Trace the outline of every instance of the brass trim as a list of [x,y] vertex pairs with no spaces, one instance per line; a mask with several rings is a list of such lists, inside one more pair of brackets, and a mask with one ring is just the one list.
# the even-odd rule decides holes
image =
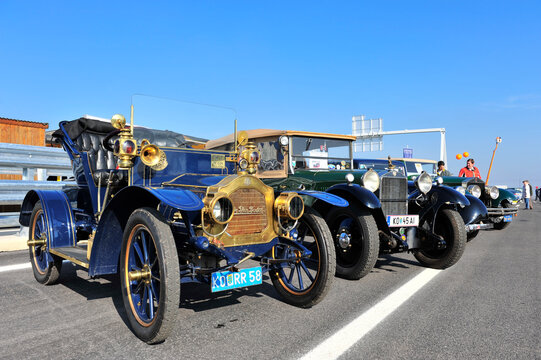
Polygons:
[[201,176],[206,176],[215,177],[227,175],[228,174],[204,174],[188,173],[184,173],[176,177],[171,180],[164,182],[162,182],[162,187],[163,185],[170,186],[181,186],[194,187],[198,187],[207,188],[208,186],[195,185],[179,184],[171,184],[171,182],[173,182],[179,179],[184,176],[188,175]]
[[54,249],[49,249],[49,252],[53,254],[63,258],[70,261],[71,262],[88,269],[89,268],[89,264],[73,257],[58,251]]
[[[257,191],[262,194],[265,200],[265,215],[267,219],[267,225],[261,232],[231,236],[227,231],[220,235],[215,237],[216,241],[223,244],[226,247],[241,246],[267,243],[278,236],[274,228],[273,208],[274,200],[274,192],[273,188],[266,185],[257,177],[250,175],[230,175],[222,180],[216,185],[208,187],[205,199],[203,201],[210,202],[206,198],[211,198],[222,194],[230,197],[236,191],[242,189],[248,189]],[[235,215],[233,215],[232,222],[235,218]]]
[[[204,204],[203,210],[202,208],[201,214],[202,224],[206,223],[205,222],[205,215],[207,215],[211,218],[213,222],[222,225],[229,223],[235,214],[234,205],[231,200],[227,194],[220,193],[216,193],[213,197],[206,196],[203,200]],[[213,209],[216,204],[216,202],[223,198],[229,200],[233,209],[229,218],[224,221],[220,221],[214,216]]]
[[[297,220],[301,218],[304,212],[304,202],[300,196],[296,193],[290,192],[285,193],[281,193],[276,199],[274,203],[274,208],[279,218],[283,214],[293,220]],[[290,206],[291,202],[294,198],[299,198],[301,201],[303,206],[299,216],[295,217],[291,214],[290,210]]]

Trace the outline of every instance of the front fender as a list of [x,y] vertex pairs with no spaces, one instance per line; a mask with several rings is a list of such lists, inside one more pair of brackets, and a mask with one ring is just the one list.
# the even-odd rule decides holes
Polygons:
[[[435,219],[438,212],[441,207],[451,205],[459,205],[458,208],[467,207],[471,204],[467,197],[463,195],[453,188],[446,186],[433,186],[431,190],[427,194],[423,196],[418,189],[407,196],[411,206],[410,209],[414,212],[418,212],[420,223],[427,221],[430,223],[434,224]],[[418,204],[416,199],[420,197],[427,199],[419,204]]]
[[506,200],[511,204],[512,204],[516,201],[516,197],[509,191],[505,189],[499,189],[499,195],[497,199],[491,199],[491,207],[500,207],[503,201]]
[[459,209],[458,211],[464,221],[465,225],[472,224],[479,222],[480,220],[488,217],[488,212],[486,207],[484,203],[479,199],[472,195],[468,194],[466,196],[470,203],[470,205]]
[[345,192],[352,196],[359,202],[363,205],[370,209],[374,209],[381,208],[381,204],[379,200],[374,193],[364,188],[357,184],[338,184],[333,186],[332,186],[326,190],[328,193],[335,194]]
[[162,205],[166,205],[172,208],[187,211],[195,211],[200,210],[203,206],[202,200],[190,191],[182,189],[155,189],[139,186],[131,186],[123,189],[116,194],[109,202],[104,210],[97,227],[91,254],[89,270],[89,275],[93,276],[107,274],[112,274],[118,272],[118,261],[122,244],[122,240],[125,226],[130,216],[136,209],[144,207],[150,207],[155,209]]
[[[453,204],[463,206],[469,206],[470,202],[467,197],[462,194],[456,190],[447,186],[433,186],[427,195],[426,195],[437,208],[444,204]],[[418,189],[409,194],[408,198],[410,201],[416,198],[421,194]]]
[[323,192],[311,190],[300,190],[295,192],[302,195],[306,195],[325,202],[331,205],[341,207],[345,207],[349,206],[348,201],[338,196],[328,192]]
[[75,227],[71,205],[67,196],[62,190],[31,190],[26,195],[22,205],[19,221],[22,226],[29,226],[31,213],[36,203],[40,201],[46,217],[47,225],[47,230],[48,248],[52,248],[76,245]]

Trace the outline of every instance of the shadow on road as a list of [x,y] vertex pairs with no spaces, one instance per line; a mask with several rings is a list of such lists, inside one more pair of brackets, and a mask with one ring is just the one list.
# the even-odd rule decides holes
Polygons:
[[376,270],[380,270],[390,272],[396,272],[401,269],[409,268],[413,266],[418,267],[421,265],[415,260],[411,260],[398,257],[391,255],[381,255],[373,268],[372,272],[379,272]]
[[275,290],[273,285],[265,281],[269,279],[267,275],[263,275],[263,284],[259,286],[237,289],[215,293],[212,293],[208,284],[188,283],[182,285],[181,294],[181,300],[180,307],[188,309],[197,312],[229,306],[240,303],[240,298],[245,297],[252,297],[259,298],[263,296],[281,300]]

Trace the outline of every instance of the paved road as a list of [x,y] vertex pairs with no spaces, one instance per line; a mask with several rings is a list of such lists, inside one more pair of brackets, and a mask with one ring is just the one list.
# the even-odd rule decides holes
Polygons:
[[[215,296],[203,285],[184,285],[178,326],[164,344],[149,346],[139,341],[127,328],[116,278],[89,279],[84,272],[68,264],[64,266],[60,284],[52,286],[41,286],[34,280],[30,269],[0,272],[0,358],[107,358],[113,358],[254,359],[258,358],[296,359],[302,356],[424,270],[410,254],[380,257],[376,267],[366,278],[355,282],[336,279],[327,297],[313,309],[299,309],[281,302],[268,279],[261,287],[239,290]],[[344,359],[541,359],[541,206],[532,211],[522,211],[510,227],[502,231],[483,232],[468,245],[465,254],[457,265],[440,273],[342,355]],[[0,266],[27,262],[27,252],[0,253]]]

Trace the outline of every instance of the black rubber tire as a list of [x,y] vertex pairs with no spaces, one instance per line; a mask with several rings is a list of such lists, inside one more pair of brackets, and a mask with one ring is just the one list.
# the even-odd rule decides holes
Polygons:
[[[180,298],[180,283],[178,254],[171,229],[161,214],[152,208],[142,208],[136,210],[131,214],[124,231],[120,261],[120,275],[122,296],[129,324],[131,329],[137,337],[149,344],[163,342],[168,336],[176,323]],[[149,233],[154,245],[158,264],[160,283],[158,306],[153,318],[148,324],[140,318],[131,304],[131,291],[127,289],[129,283],[127,265],[129,255],[128,251],[132,241],[136,241],[136,236],[139,229]]]
[[[29,249],[30,263],[31,261],[34,277],[40,283],[46,285],[52,285],[58,282],[60,275],[62,264],[62,259],[49,253],[47,246],[30,246]],[[36,223],[40,218],[44,220],[43,227],[47,228],[47,218],[44,214],[41,202],[39,200],[34,207],[30,218],[29,235],[29,240],[41,237],[36,235],[37,225]],[[46,268],[40,268],[38,265],[39,252],[45,251],[41,256],[45,256],[46,252],[54,261],[47,263]],[[45,230],[45,236],[47,236],[47,231]]]
[[475,230],[467,232],[467,242],[471,241],[473,239],[478,235],[480,230]]
[[[311,307],[321,301],[325,296],[331,287],[334,277],[336,266],[335,252],[331,234],[326,223],[318,212],[311,208],[306,207],[303,215],[299,220],[299,224],[297,228],[302,230],[305,226],[313,239],[312,254],[311,258],[317,262],[317,275],[311,285],[305,291],[296,291],[288,287],[282,280],[283,270],[278,270],[274,269],[269,272],[270,277],[275,288],[285,302],[298,307],[307,308]],[[275,256],[275,247],[272,251],[272,255]]]
[[[355,280],[359,279],[367,275],[375,265],[378,258],[380,242],[376,223],[372,215],[367,211],[360,208],[354,204],[350,203],[349,207],[333,207],[326,216],[326,220],[333,238],[336,252],[336,275],[343,278]],[[351,225],[350,230],[351,240],[350,245],[347,249],[343,249],[340,245],[338,239],[341,222],[351,218]]]
[[[502,230],[508,227],[511,223],[512,222],[506,222],[500,221],[502,222],[496,223],[494,225],[494,229],[498,230]],[[511,208],[512,206],[508,201],[504,201],[502,204],[502,207],[505,208]]]
[[435,233],[443,237],[446,243],[446,248],[441,250],[420,250],[414,253],[415,258],[424,266],[437,269],[445,269],[455,264],[460,258],[465,250],[467,239],[467,234],[463,220],[457,211],[450,209],[444,209],[439,211],[436,217]]

